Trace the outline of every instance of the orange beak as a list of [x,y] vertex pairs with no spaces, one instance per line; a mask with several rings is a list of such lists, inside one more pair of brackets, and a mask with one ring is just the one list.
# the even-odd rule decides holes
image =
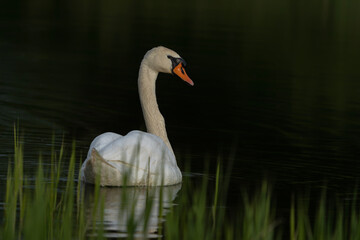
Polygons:
[[176,67],[173,68],[173,73],[180,77],[183,80],[188,83],[192,86],[194,85],[193,81],[190,79],[186,73],[186,72],[182,64],[183,63],[179,63]]

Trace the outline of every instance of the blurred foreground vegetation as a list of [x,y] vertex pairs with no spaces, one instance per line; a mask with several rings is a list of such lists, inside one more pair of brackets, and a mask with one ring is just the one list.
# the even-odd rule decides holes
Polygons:
[[[175,205],[171,201],[173,199],[166,187],[155,188],[145,187],[101,188],[98,183],[90,187],[92,195],[85,194],[75,171],[76,156],[74,143],[67,168],[67,178],[66,185],[60,191],[59,186],[60,173],[64,162],[64,147],[52,155],[50,172],[44,171],[40,156],[39,165],[35,179],[35,185],[34,189],[25,188],[29,179],[35,176],[24,176],[23,147],[16,136],[14,144],[14,157],[9,165],[4,199],[5,211],[0,227],[0,239],[88,239],[123,238],[131,239],[138,238],[193,239],[314,239],[360,239],[360,212],[356,205],[357,199],[352,200],[353,204],[345,205],[340,201],[335,205],[329,204],[324,193],[314,213],[310,213],[309,200],[300,197],[292,199],[288,219],[278,219],[276,215],[276,207],[272,199],[271,188],[266,180],[254,194],[243,193],[242,205],[237,208],[237,212],[231,212],[226,205],[226,199],[228,192],[229,181],[220,165],[217,166],[215,185],[209,186],[206,176],[198,188],[187,178],[181,186],[176,187],[175,194],[181,189]],[[119,197],[115,202],[115,213],[109,213],[109,205],[114,203],[108,202],[105,195],[106,190],[111,191],[123,190]],[[125,226],[123,232],[119,233],[107,225],[105,217],[112,214],[118,217],[114,224]],[[141,207],[139,212],[136,203],[140,201]],[[91,206],[85,204],[90,198],[92,202]],[[209,197],[209,188],[214,196]],[[155,220],[155,225],[151,227]]]

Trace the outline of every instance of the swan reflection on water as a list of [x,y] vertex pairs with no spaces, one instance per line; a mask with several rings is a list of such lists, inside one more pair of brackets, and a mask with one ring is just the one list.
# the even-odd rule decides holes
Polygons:
[[[178,192],[181,188],[181,184],[171,186],[155,187],[100,187],[98,200],[95,199],[95,186],[86,184],[83,186],[84,194],[85,214],[87,221],[87,232],[89,236],[97,235],[95,234],[103,222],[104,236],[108,238],[126,238],[129,231],[133,231],[135,237],[159,238],[162,234],[158,232],[159,226],[165,221],[164,218],[173,204],[173,201],[176,197]],[[102,213],[99,211],[101,202],[100,199],[103,199],[103,206],[104,210]],[[94,208],[97,202],[97,209]]]

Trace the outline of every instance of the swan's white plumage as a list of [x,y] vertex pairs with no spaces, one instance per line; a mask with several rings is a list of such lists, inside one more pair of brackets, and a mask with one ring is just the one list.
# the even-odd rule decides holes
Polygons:
[[[97,174],[101,174],[100,184],[104,186],[121,186],[125,184],[132,186],[141,185],[171,185],[181,182],[182,176],[179,168],[178,168],[174,154],[168,148],[162,139],[152,134],[135,130],[124,136],[110,132],[102,134],[95,138],[91,144],[89,152],[81,170],[81,179],[86,182],[94,183]],[[88,166],[89,164],[96,165],[96,168]],[[99,164],[94,163],[91,161],[97,161]],[[96,159],[100,157],[103,159]]]
[[83,182],[94,183],[99,176],[101,186],[121,186],[126,185],[133,186],[150,185],[148,186],[171,185],[182,182],[182,175],[177,165],[175,157],[166,132],[164,119],[160,112],[156,101],[155,86],[156,79],[159,72],[171,73],[173,66],[172,62],[169,57],[181,58],[178,54],[171,50],[161,46],[152,49],[146,53],[140,67],[138,80],[140,100],[148,132],[132,131],[124,136],[110,132],[102,134],[95,138],[91,144],[87,157],[81,168],[81,178]]

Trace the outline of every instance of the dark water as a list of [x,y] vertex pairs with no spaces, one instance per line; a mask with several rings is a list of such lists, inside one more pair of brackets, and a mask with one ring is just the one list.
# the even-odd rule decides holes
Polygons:
[[2,185],[6,177],[7,165],[13,151],[13,125],[18,122],[25,142],[25,167],[27,172],[37,167],[39,152],[46,158],[50,153],[53,135],[55,148],[59,148],[63,139],[68,147],[75,138],[78,155],[85,155],[91,140],[102,132],[111,131],[124,134],[134,129],[145,129],[137,92],[137,75],[140,62],[145,52],[155,46],[164,45],[178,52],[188,63],[187,72],[196,84],[192,88],[170,75],[160,75],[157,82],[157,91],[159,106],[166,120],[169,138],[178,157],[179,166],[184,169],[186,159],[191,159],[191,173],[184,176],[189,177],[204,173],[204,159],[208,160],[213,171],[219,154],[226,167],[229,153],[235,152],[231,182],[235,202],[242,187],[255,185],[265,177],[273,180],[275,192],[281,197],[288,198],[290,192],[308,186],[319,188],[326,184],[332,192],[345,196],[353,191],[360,173],[360,59],[360,2],[319,0],[302,2],[286,0],[266,1],[179,1],[171,3],[167,1],[71,1],[26,0],[3,3],[0,12],[0,178]]

